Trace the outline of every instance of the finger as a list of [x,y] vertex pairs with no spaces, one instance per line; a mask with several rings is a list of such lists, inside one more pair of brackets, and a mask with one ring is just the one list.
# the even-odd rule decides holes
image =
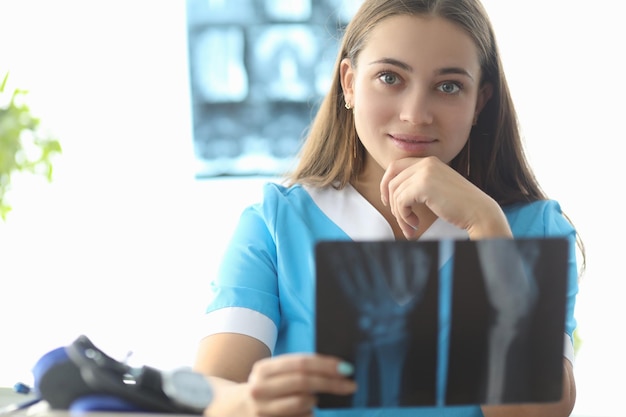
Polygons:
[[274,399],[270,401],[264,401],[256,403],[256,415],[263,416],[311,416],[313,412],[313,408],[317,403],[317,396],[314,394],[303,394],[305,395],[290,396],[282,398]]
[[283,373],[291,373],[295,372],[324,375],[331,377],[346,376],[350,375],[353,370],[351,365],[335,357],[331,356],[316,354],[286,354],[278,356],[264,359],[255,364],[252,372],[256,377],[263,378]]
[[398,172],[394,177],[390,179],[387,186],[388,200],[388,204],[394,217],[400,219],[402,208],[406,202],[405,200],[408,196],[410,204],[412,204],[411,194],[406,193],[412,189],[410,188],[415,188],[413,185],[415,173],[417,167],[411,167]]
[[394,175],[392,174],[390,170],[386,170],[381,181],[380,186],[381,202],[382,200],[383,205],[387,206],[389,203],[389,184]]
[[396,175],[395,177],[389,179],[386,184],[385,189],[385,203],[390,209],[392,215],[396,216],[396,202],[395,196],[396,188],[398,183]]
[[413,208],[409,206],[408,207],[404,207],[400,208],[399,217],[396,218],[399,225],[404,235],[408,239],[413,238],[416,234],[419,227],[419,217],[413,212]]
[[381,180],[380,186],[381,200],[386,207],[389,203],[391,198],[392,192],[392,182],[396,177],[402,170],[398,161],[394,161],[389,165],[385,171]]
[[421,160],[421,158],[410,157],[392,161],[386,169],[381,180],[380,187],[381,199],[384,205],[388,205],[390,200],[393,189],[393,181],[397,176],[405,171],[408,167],[412,166]]
[[424,171],[423,167],[414,166],[399,173],[390,184],[390,189],[394,191],[390,198],[395,202],[395,215],[399,218],[403,219],[413,226],[418,225],[407,218],[414,212],[416,205],[422,203],[426,203],[427,196],[432,192],[428,191],[432,188],[433,176]]
[[340,395],[352,394],[356,389],[356,383],[349,379],[341,376],[329,377],[316,374],[310,374],[295,372],[293,373],[283,373],[272,377],[268,379],[260,380],[251,383],[251,394],[255,399],[271,398],[275,398],[301,394],[324,393]]

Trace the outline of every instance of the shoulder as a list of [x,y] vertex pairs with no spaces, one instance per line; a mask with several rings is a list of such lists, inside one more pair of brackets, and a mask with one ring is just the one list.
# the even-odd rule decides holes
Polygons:
[[267,200],[272,201],[286,199],[301,199],[306,192],[303,186],[299,184],[290,185],[286,185],[281,183],[275,182],[268,182],[263,185],[263,201]]
[[273,214],[285,207],[290,207],[307,205],[312,202],[311,197],[304,186],[298,184],[292,185],[286,185],[276,182],[268,182],[263,185],[261,201],[248,208],[252,210],[262,212],[267,215]]
[[260,195],[252,201],[243,207],[243,211],[240,214],[239,225],[239,229],[246,229],[250,230],[255,229],[263,224],[274,221],[282,207],[286,205],[288,200],[299,199],[303,199],[301,186],[288,186],[275,182],[270,181],[262,183]]
[[519,203],[503,207],[503,210],[508,220],[514,235],[519,237],[526,236],[536,236],[569,235],[575,233],[575,229],[565,216],[559,203],[554,200],[539,200],[528,203]]
[[277,232],[283,233],[288,230],[297,228],[297,220],[294,215],[294,211],[290,207],[305,199],[306,192],[298,185],[286,186],[277,182],[268,181],[261,184],[261,192],[257,200],[247,205],[240,214],[234,233],[231,239],[230,250],[233,254],[234,259],[240,259],[242,253],[246,253],[251,248],[255,248],[256,255],[265,254],[265,258],[270,260],[269,263],[275,263],[276,241]]
[[265,182],[262,187],[262,192],[260,200],[246,207],[243,213],[243,217],[255,221],[261,221],[268,224],[271,229],[278,219],[286,220],[310,210],[314,203],[309,193],[303,186],[298,184],[292,185],[286,185],[276,182]]

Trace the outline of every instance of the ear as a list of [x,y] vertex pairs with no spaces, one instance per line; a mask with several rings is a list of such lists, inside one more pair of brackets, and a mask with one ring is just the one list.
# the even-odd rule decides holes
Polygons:
[[477,98],[474,116],[474,125],[481,112],[486,104],[492,96],[493,92],[493,87],[491,83],[486,83],[480,87]]
[[352,106],[354,106],[354,79],[355,75],[354,68],[350,59],[345,57],[340,63],[340,80],[344,98],[344,100]]

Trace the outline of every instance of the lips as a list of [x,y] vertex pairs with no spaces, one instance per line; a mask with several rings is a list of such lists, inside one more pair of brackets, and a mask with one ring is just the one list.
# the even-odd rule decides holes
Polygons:
[[415,156],[425,156],[430,154],[432,147],[438,140],[432,137],[424,135],[400,134],[390,134],[389,136],[395,146],[401,150]]
[[399,134],[398,134],[392,134],[388,135],[394,140],[399,141],[410,143],[418,143],[427,144],[431,143],[436,142],[436,139],[432,137],[424,135]]

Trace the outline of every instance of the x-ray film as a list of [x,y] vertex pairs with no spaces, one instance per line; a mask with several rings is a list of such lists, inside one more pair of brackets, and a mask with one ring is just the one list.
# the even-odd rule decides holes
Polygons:
[[336,355],[354,364],[358,391],[350,397],[326,395],[320,398],[320,407],[353,407],[357,408],[435,405],[436,382],[438,311],[438,246],[436,242],[419,243],[399,242],[390,243],[372,242],[330,242],[317,245],[317,287],[316,310],[317,319],[316,340],[318,352]]
[[563,351],[569,244],[566,239],[547,239],[490,240],[456,242],[455,249],[452,297],[452,311],[446,404],[496,404],[558,401],[562,394]]
[[442,405],[526,403],[559,401],[562,390],[562,367],[569,243],[565,238],[532,239],[498,239],[475,241],[387,241],[369,242],[335,241],[319,242],[316,248],[316,350],[320,353],[334,355],[351,362],[355,367],[356,393],[350,396],[320,395],[319,408],[354,408],[407,407]]

